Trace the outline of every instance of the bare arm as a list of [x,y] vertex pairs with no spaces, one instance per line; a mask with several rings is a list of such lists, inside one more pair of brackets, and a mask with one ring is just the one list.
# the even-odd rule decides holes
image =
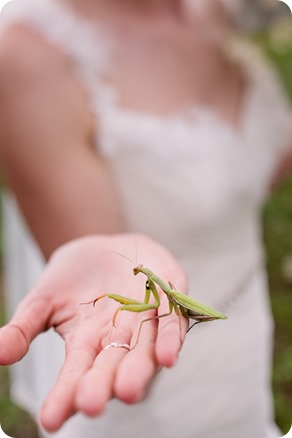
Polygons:
[[9,30],[0,42],[0,96],[1,100],[0,113],[1,124],[0,139],[0,152],[1,168],[8,185],[14,192],[29,225],[47,257],[61,244],[73,238],[92,233],[110,233],[119,231],[118,207],[106,165],[94,149],[94,135],[93,120],[86,94],[80,85],[69,60],[31,31],[19,26]]
[[[90,416],[99,415],[111,397],[116,397],[128,403],[138,402],[144,395],[148,386],[161,366],[172,366],[176,361],[182,342],[178,317],[174,314],[167,318],[162,318],[158,326],[152,321],[144,329],[138,346],[128,353],[125,349],[102,350],[107,343],[114,341],[125,342],[134,346],[142,316],[125,311],[118,319],[117,329],[112,330],[112,321],[115,305],[110,299],[95,307],[78,305],[108,291],[124,293],[137,299],[143,299],[145,283],[142,277],[135,282],[130,267],[109,251],[114,250],[127,254],[128,247],[133,244],[133,235],[119,233],[120,227],[117,205],[109,176],[103,161],[94,150],[92,120],[86,97],[76,78],[72,73],[70,62],[54,49],[39,41],[36,35],[20,28],[14,28],[0,44],[0,92],[1,96],[0,119],[2,123],[0,131],[0,160],[7,182],[16,195],[27,220],[46,257],[53,253],[41,280],[19,305],[10,322],[0,329],[0,365],[8,365],[21,359],[28,351],[31,341],[41,332],[53,326],[65,341],[66,357],[58,379],[46,399],[41,414],[42,425],[49,431],[56,431],[75,411],[81,411]],[[175,283],[182,291],[186,289],[186,280],[180,267],[170,254],[153,240],[139,236],[139,252],[143,260],[165,278],[174,279]],[[55,251],[62,243],[86,234],[97,235],[79,239]],[[163,295],[159,312],[165,313],[169,306]],[[182,330],[186,331],[186,321],[182,321]]]

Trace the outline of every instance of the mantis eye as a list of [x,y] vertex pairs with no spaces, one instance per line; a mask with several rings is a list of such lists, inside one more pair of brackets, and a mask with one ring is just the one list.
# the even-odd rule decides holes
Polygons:
[[147,279],[145,286],[148,291],[150,288],[150,284],[148,280]]

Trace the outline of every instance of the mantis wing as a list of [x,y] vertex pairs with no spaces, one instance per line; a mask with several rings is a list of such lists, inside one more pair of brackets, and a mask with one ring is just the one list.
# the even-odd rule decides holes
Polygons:
[[181,312],[186,316],[190,318],[196,319],[196,315],[198,317],[202,316],[214,319],[227,319],[227,316],[220,312],[188,296],[176,291],[173,291],[173,299],[180,308]]

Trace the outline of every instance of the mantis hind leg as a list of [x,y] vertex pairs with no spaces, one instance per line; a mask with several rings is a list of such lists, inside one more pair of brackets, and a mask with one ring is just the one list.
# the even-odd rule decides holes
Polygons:
[[187,333],[196,325],[200,323],[212,321],[219,319],[216,317],[205,316],[203,315],[201,316],[197,315],[199,316],[195,318],[199,319],[194,323],[187,329]]
[[197,321],[190,326],[188,328],[186,332],[187,333],[196,325],[201,323],[204,321]]

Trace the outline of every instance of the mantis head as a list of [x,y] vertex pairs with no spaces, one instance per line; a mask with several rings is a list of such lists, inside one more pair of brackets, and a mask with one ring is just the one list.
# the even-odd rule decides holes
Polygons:
[[136,275],[141,272],[141,270],[143,267],[143,265],[141,264],[133,268],[133,272],[135,276]]

